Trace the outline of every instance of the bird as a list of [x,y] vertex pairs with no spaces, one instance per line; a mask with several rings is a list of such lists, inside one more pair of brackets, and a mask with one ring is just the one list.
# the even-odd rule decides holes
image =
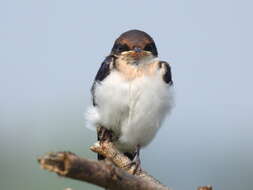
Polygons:
[[[154,138],[158,130],[161,126],[167,114],[170,113],[174,105],[173,85],[170,63],[162,61],[158,58],[158,52],[154,40],[150,35],[143,31],[134,29],[124,32],[116,39],[109,55],[105,57],[95,77],[95,79],[91,88],[92,104],[88,109],[86,113],[86,117],[91,127],[97,129],[99,141],[105,140],[105,136],[108,135],[108,131],[113,133],[114,139],[112,140],[117,149],[126,155],[140,168],[140,149],[148,145]],[[98,155],[99,160],[105,159],[102,155]]]

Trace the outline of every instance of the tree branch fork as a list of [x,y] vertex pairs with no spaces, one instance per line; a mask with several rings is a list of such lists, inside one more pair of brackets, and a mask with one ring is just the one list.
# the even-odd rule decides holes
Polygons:
[[[49,170],[47,171],[53,172],[61,176],[78,180],[90,183],[107,189],[114,190],[169,190],[169,188],[162,184],[156,179],[143,170],[141,170],[135,173],[135,167],[129,158],[117,150],[113,143],[108,141],[101,142],[97,142],[92,146],[90,148],[93,152],[98,153],[104,156],[107,159],[103,161],[95,161],[80,157],[70,152],[63,152],[49,153],[42,156],[37,159],[42,169]],[[199,190],[212,190],[212,186],[205,186],[197,188]]]

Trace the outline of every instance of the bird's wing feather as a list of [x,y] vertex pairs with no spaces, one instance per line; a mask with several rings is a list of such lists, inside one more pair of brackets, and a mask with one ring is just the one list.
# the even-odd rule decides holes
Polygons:
[[95,79],[92,86],[91,90],[92,96],[93,105],[96,106],[95,93],[96,82],[97,83],[103,81],[110,73],[110,72],[113,68],[114,67],[115,57],[111,55],[109,57],[108,55],[102,63],[95,77]]
[[165,71],[163,77],[164,82],[170,85],[173,85],[171,70],[171,68],[169,64],[170,63],[168,63],[164,61],[160,61],[159,64],[160,62],[160,67],[163,67]]
[[[95,79],[92,86],[91,90],[92,96],[93,106],[97,106],[96,99],[96,84],[102,81],[109,75],[111,70],[112,70],[114,66],[115,58],[114,56],[110,55],[109,57],[108,55],[102,63],[95,77]],[[101,125],[98,129],[97,127],[97,135],[98,141],[100,141],[102,137],[102,127]],[[105,158],[102,155],[98,154],[98,160],[102,160]]]

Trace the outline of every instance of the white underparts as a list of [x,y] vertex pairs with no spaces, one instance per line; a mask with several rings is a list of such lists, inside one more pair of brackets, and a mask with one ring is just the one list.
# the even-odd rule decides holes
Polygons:
[[173,87],[163,81],[163,72],[158,68],[154,75],[144,76],[139,77],[132,80],[126,80],[119,71],[113,70],[103,81],[96,83],[95,90],[96,107],[92,106],[89,108],[86,114],[86,118],[93,127],[100,125],[112,130],[119,136],[119,140],[116,144],[121,151],[133,151],[137,145],[146,146],[154,137],[157,131],[160,127],[166,115],[171,109],[173,106]]

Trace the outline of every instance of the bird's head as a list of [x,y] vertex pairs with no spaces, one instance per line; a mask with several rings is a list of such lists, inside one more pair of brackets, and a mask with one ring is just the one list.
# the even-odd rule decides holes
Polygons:
[[120,56],[133,60],[133,62],[137,63],[141,60],[149,58],[154,58],[158,56],[158,54],[156,46],[154,41],[151,36],[144,32],[139,30],[130,30],[122,34],[117,38],[111,51],[111,54],[116,56]]

